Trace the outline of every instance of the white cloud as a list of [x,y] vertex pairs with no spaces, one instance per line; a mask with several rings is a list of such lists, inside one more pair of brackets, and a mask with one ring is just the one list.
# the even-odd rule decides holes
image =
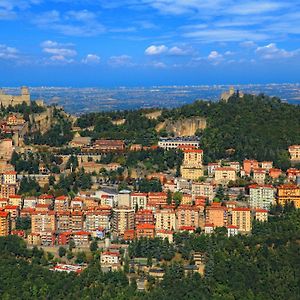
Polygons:
[[204,42],[236,42],[241,41],[248,40],[249,38],[253,40],[264,40],[268,39],[269,36],[265,33],[255,32],[249,30],[235,29],[221,29],[215,28],[217,29],[191,30],[183,34],[183,36],[187,38],[191,38]]
[[53,30],[69,36],[88,36],[86,37],[95,36],[104,33],[106,29],[97,19],[97,15],[90,11],[86,10],[74,11],[68,11],[63,14],[56,10],[45,12],[38,16],[32,22],[41,28]]
[[164,45],[154,46],[156,45],[152,45],[150,46],[145,50],[145,54],[151,56],[155,55],[159,55],[167,52],[169,48]]
[[272,59],[289,58],[293,57],[299,54],[300,54],[300,49],[299,49],[292,51],[286,51],[288,50],[278,48],[276,44],[275,43],[271,43],[265,46],[259,47],[258,46],[255,52],[262,58],[265,59]]
[[161,68],[162,69],[167,67],[167,65],[163,62],[154,62],[150,65],[156,68]]
[[285,6],[286,6],[286,4],[278,2],[270,1],[253,1],[251,2],[246,2],[241,4],[235,5],[234,5],[228,9],[228,12],[232,14],[244,15],[257,14],[262,14],[279,10]]
[[40,46],[41,46],[43,52],[49,55],[50,55],[49,60],[50,62],[65,63],[70,63],[74,62],[74,57],[77,56],[77,51],[73,49],[73,44],[67,44],[59,43],[55,41],[48,40],[43,42],[42,42]]
[[216,51],[214,50],[213,52],[212,50],[208,56],[209,61],[210,60],[214,60],[221,59],[223,56]]
[[95,64],[99,64],[101,59],[100,58],[98,55],[94,54],[89,54],[81,61],[85,64],[89,64],[93,65]]
[[252,41],[247,41],[240,43],[240,46],[246,48],[252,48],[257,47],[257,44]]
[[8,60],[11,59],[16,59],[18,56],[18,50],[16,48],[10,47],[4,44],[0,44],[0,59]]
[[171,48],[170,48],[168,52],[169,55],[179,56],[183,56],[188,54],[189,53],[188,49],[185,49],[175,46]]
[[132,61],[132,57],[124,54],[125,55],[115,56],[111,56],[108,62],[111,66],[117,67],[126,66],[134,66],[134,63]]

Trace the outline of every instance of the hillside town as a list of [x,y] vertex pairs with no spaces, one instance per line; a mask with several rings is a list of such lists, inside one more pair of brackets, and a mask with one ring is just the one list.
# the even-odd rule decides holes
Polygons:
[[[53,107],[46,107],[42,102],[38,102],[38,113],[27,116],[12,110],[1,118],[0,165],[0,236],[16,235],[24,239],[29,247],[43,247],[57,251],[58,247],[74,248],[89,251],[91,243],[96,242],[98,247],[103,249],[101,256],[101,265],[111,270],[117,270],[124,267],[124,249],[134,240],[159,238],[172,244],[176,234],[183,232],[211,235],[220,230],[225,230],[228,237],[239,235],[251,235],[253,222],[268,222],[276,205],[284,206],[290,204],[300,208],[300,155],[300,145],[292,145],[287,149],[292,167],[284,170],[275,167],[273,161],[257,161],[254,156],[240,162],[227,159],[204,163],[206,154],[201,148],[201,139],[195,136],[160,137],[156,144],[146,146],[119,139],[94,139],[89,136],[79,135],[81,129],[72,124],[73,137],[64,149],[45,145],[39,146],[25,143],[26,136],[36,131],[47,132],[53,125]],[[136,170],[127,171],[121,161],[104,163],[106,157],[143,151],[149,154],[159,151],[176,151],[182,158],[180,168],[153,173],[144,170],[141,174]],[[76,173],[79,177],[76,192],[64,193],[62,175],[71,176]],[[200,253],[194,253],[195,264],[191,267],[195,271],[202,273],[204,260]],[[1,105],[7,107],[23,104],[16,102],[13,97],[9,98],[0,94]],[[37,157],[43,150],[54,155],[54,159],[50,162]],[[158,277],[163,275],[160,268],[148,269],[148,273]],[[20,164],[35,160],[37,165],[27,169]],[[154,189],[142,189],[140,182],[156,185]],[[58,266],[53,269],[72,271],[72,267]],[[28,89],[22,88],[22,94],[28,94]],[[27,189],[33,183],[33,189]],[[56,185],[61,187],[51,189]]]

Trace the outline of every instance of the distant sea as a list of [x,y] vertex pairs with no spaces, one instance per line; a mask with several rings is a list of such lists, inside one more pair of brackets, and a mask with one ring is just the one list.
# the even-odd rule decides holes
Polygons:
[[[80,114],[88,112],[119,110],[126,110],[144,108],[169,108],[176,107],[193,102],[198,99],[217,101],[220,97],[221,93],[229,89],[230,85],[196,85],[194,86],[163,86],[141,87],[94,88],[50,87],[30,87],[32,99],[43,99],[48,104],[57,104],[64,107],[67,112],[74,114]],[[296,84],[287,84],[260,84],[234,85],[235,89],[243,92],[256,94],[263,93],[270,96],[276,96],[289,103],[300,105],[300,83]],[[20,88],[4,88],[5,92],[15,94],[20,92]]]

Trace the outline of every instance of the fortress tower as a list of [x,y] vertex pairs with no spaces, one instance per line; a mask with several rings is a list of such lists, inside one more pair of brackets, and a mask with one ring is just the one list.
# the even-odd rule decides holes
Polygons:
[[30,95],[28,87],[24,86],[22,87],[21,88],[21,95],[23,102],[30,103]]
[[13,106],[20,104],[22,104],[24,101],[28,106],[30,103],[30,95],[28,87],[22,87],[21,90],[21,95],[16,95],[18,96],[6,94],[1,88],[0,91],[0,105],[6,107],[10,105]]

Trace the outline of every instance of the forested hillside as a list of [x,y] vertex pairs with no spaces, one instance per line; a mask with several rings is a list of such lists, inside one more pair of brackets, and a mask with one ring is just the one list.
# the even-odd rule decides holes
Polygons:
[[206,129],[197,133],[201,138],[201,145],[205,152],[204,158],[207,162],[225,158],[241,161],[246,158],[254,158],[260,160],[273,160],[276,166],[284,169],[290,166],[287,151],[289,145],[300,143],[300,107],[282,102],[277,98],[273,98],[263,95],[246,95],[241,98],[234,96],[230,98],[228,102],[217,102],[197,101],[192,104],[169,110],[164,110],[158,120],[149,120],[143,115],[143,111],[121,113],[121,117],[125,117],[125,123],[121,125],[112,125],[112,120],[116,118],[117,113],[102,113],[82,116],[78,120],[77,124],[83,128],[94,125],[94,131],[85,131],[84,135],[89,134],[95,137],[123,138],[133,142],[140,142],[144,144],[152,144],[157,138],[154,128],[158,123],[168,119],[177,120],[197,116],[205,117],[208,125]]
[[[300,229],[300,210],[296,211],[293,207],[286,207],[285,212],[277,216],[273,216],[270,222],[255,224],[252,236],[239,236],[228,238],[222,231],[211,236],[183,233],[176,236],[174,245],[170,249],[169,253],[164,253],[166,261],[172,259],[175,250],[185,258],[190,260],[189,253],[193,250],[206,252],[207,260],[204,278],[197,274],[184,276],[183,266],[175,262],[168,265],[163,281],[147,292],[138,292],[134,280],[130,285],[124,272],[102,273],[99,262],[99,257],[95,256],[86,270],[79,277],[73,274],[55,273],[48,271],[47,255],[38,249],[28,250],[22,240],[14,236],[0,237],[0,299],[130,299],[216,299],[259,299],[263,300],[274,299],[299,299],[300,291],[300,257],[299,253]],[[162,242],[149,242],[150,247],[143,246],[142,251],[137,248],[141,244],[132,244],[130,252],[130,256],[139,251],[139,255],[148,256],[150,252],[155,256],[156,251],[153,247],[162,247]]]

